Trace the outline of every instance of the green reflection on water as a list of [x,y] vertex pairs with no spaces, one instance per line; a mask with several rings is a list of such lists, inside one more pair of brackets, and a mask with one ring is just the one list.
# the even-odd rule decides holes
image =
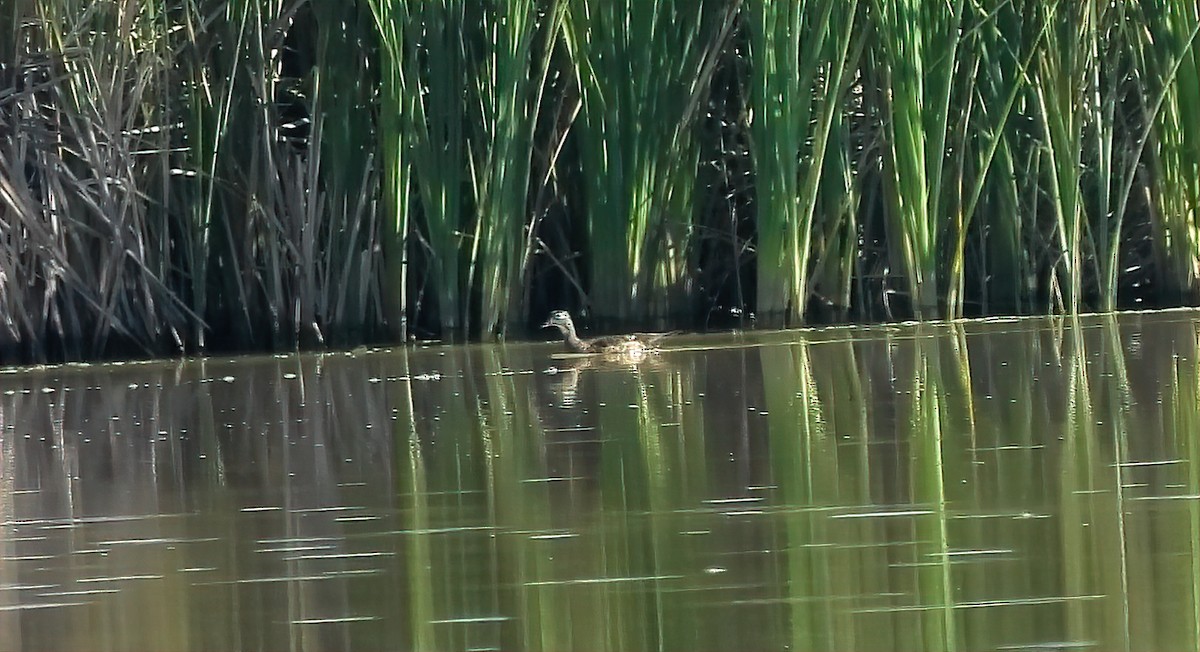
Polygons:
[[204,649],[627,650],[960,650],[1046,648],[1177,650],[1200,646],[1200,452],[1200,370],[1193,313],[1162,314],[760,334],[686,340],[650,361],[554,360],[549,346],[439,348],[377,353],[12,371],[0,382],[0,649],[200,650]]

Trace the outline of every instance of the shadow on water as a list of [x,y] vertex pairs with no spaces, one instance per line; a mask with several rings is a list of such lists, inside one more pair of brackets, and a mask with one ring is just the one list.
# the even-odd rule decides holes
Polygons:
[[552,345],[527,345],[21,370],[0,376],[0,650],[414,649],[419,650],[1179,650],[1200,648],[1200,361],[1194,312],[1064,320],[1039,319],[683,339],[652,360],[556,359]]

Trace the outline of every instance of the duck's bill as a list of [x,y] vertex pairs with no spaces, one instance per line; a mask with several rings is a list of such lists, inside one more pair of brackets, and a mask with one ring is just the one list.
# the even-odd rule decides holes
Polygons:
[[542,324],[540,328],[546,328],[550,327],[554,325],[550,320],[548,320]]

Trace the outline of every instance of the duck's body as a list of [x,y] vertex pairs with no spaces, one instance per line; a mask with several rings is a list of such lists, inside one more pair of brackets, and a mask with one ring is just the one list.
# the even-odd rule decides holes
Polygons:
[[576,353],[595,354],[611,354],[635,356],[644,355],[656,341],[662,338],[665,334],[656,334],[648,336],[628,335],[617,335],[583,339],[578,336],[572,319],[567,311],[559,310],[553,312],[541,328],[555,327],[559,330],[567,346]]

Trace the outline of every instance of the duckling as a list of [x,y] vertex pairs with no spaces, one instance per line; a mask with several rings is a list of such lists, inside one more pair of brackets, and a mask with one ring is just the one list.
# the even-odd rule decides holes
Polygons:
[[555,327],[560,331],[567,346],[576,353],[595,353],[637,356],[645,354],[652,345],[664,337],[666,333],[643,336],[630,334],[599,337],[585,340],[578,336],[570,314],[564,310],[555,310],[550,315],[541,328]]

